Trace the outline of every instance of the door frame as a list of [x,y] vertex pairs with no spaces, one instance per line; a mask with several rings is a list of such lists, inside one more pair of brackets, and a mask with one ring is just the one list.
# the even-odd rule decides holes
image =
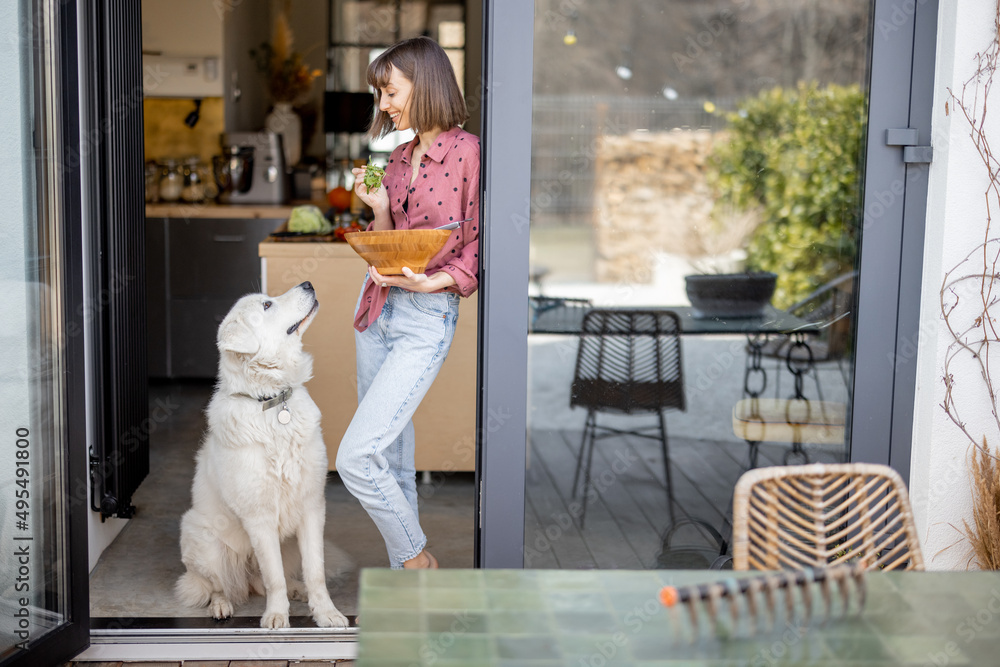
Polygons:
[[[863,175],[865,220],[856,299],[854,405],[850,418],[851,460],[887,464],[908,475],[916,359],[902,353],[917,348],[920,286],[927,177],[927,164],[905,164],[902,145],[886,146],[886,129],[916,127],[922,144],[929,144],[937,0],[913,3],[914,12],[901,11],[893,0],[874,0],[871,15],[873,33],[870,70],[868,134]],[[485,69],[490,84],[484,107],[484,220],[482,255],[480,341],[480,487],[477,564],[482,567],[523,568],[524,532],[524,490],[526,445],[528,220],[530,216],[530,147],[532,68],[531,57],[533,6],[528,0],[506,0],[500,13],[497,0],[487,1]],[[889,205],[882,202],[888,192],[896,198]]]
[[[530,187],[531,105],[534,4],[529,0],[483,0],[484,43],[482,125],[483,166],[482,197],[485,224],[482,239],[478,420],[477,446],[476,567],[522,567],[524,542],[524,486],[527,410],[527,307]],[[903,43],[909,33],[909,55],[887,56],[892,39],[873,44],[870,127],[879,128],[869,132],[864,205],[868,208],[877,192],[902,177],[906,194],[896,206],[887,207],[878,222],[864,230],[867,250],[862,252],[859,283],[855,396],[861,409],[852,413],[852,459],[899,464],[904,454],[908,457],[912,410],[905,397],[913,388],[912,372],[898,363],[886,374],[884,354],[894,355],[904,343],[916,345],[913,289],[919,290],[919,282],[908,273],[920,268],[913,248],[922,247],[923,208],[920,204],[920,173],[911,177],[897,150],[884,150],[883,129],[915,123],[925,137],[921,117],[930,115],[925,77],[933,78],[933,68],[925,69],[933,61],[936,0],[927,0],[894,33]],[[71,503],[73,620],[66,629],[66,639],[87,640],[86,502]],[[165,631],[115,645],[115,656],[129,652],[130,659],[154,657],[159,650],[176,658],[181,645],[205,650],[206,635]],[[85,423],[81,369],[70,392],[70,466],[83,471],[87,452],[82,429],[72,427]],[[75,3],[59,3],[60,23],[66,31],[61,42],[65,58],[76,59]],[[78,281],[67,294],[67,322],[82,320],[82,288]],[[72,67],[63,72],[63,110],[75,104],[79,83]],[[276,644],[258,643],[220,643],[214,647],[230,655],[265,646],[278,658]],[[67,206],[80,202],[78,173],[63,184]],[[874,20],[896,21],[889,0],[874,0]],[[83,339],[69,341],[68,353],[75,369],[83,363]],[[884,107],[895,94],[909,101],[905,113],[884,114]],[[314,633],[295,633],[294,654],[306,655]],[[66,218],[76,221],[72,248],[79,248],[81,228],[79,210]],[[66,138],[78,141],[77,128],[66,119]],[[107,644],[92,646],[87,654],[108,655]],[[80,266],[67,266],[67,281],[83,273]],[[129,641],[127,633],[104,641]],[[889,324],[882,315],[888,311],[897,314]],[[316,649],[330,651],[330,645],[319,641]],[[900,261],[884,262],[885,256],[896,256]],[[899,75],[900,70],[912,73],[908,79]],[[78,253],[67,261],[79,262]]]
[[530,191],[531,142],[534,0],[484,0],[483,71],[481,202],[483,224],[481,236],[479,339],[479,379],[476,482],[476,526],[475,567],[522,568],[527,408],[527,309]]
[[[929,163],[905,161],[906,147],[889,141],[887,129],[916,128],[918,135],[917,148],[930,148],[938,0],[914,3],[913,12],[900,11],[897,3],[877,0],[874,8],[869,110],[857,303],[854,396],[851,423],[851,461],[887,464],[908,480],[912,438],[926,206]],[[922,156],[930,161],[929,149]]]
[[23,21],[21,39],[31,43],[24,51],[31,59],[31,73],[22,79],[30,86],[35,114],[31,128],[35,135],[34,148],[48,151],[39,159],[24,163],[33,165],[37,172],[29,178],[53,190],[38,188],[34,204],[39,207],[38,222],[58,228],[51,256],[61,266],[59,287],[63,351],[60,400],[63,407],[61,441],[65,449],[54,458],[61,462],[63,483],[55,500],[64,502],[61,525],[52,526],[64,543],[67,604],[67,619],[60,626],[32,642],[28,649],[10,655],[0,663],[5,667],[63,663],[88,646],[90,636],[87,513],[87,462],[85,381],[84,290],[80,278],[83,274],[81,184],[78,117],[72,110],[78,108],[79,95],[76,2],[22,0],[19,4],[31,12],[30,20]]

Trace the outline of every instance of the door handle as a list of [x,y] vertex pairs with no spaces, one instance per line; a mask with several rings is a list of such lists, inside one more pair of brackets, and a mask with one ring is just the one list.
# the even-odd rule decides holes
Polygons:
[[223,243],[238,243],[246,241],[246,234],[232,234],[228,235],[224,234],[215,234],[213,237],[213,241]]

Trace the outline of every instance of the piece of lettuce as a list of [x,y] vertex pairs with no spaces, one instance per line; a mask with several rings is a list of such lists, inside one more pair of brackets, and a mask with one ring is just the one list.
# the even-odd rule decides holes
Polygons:
[[293,232],[313,234],[328,234],[332,229],[332,225],[325,217],[322,212],[318,207],[311,205],[293,207],[287,226],[288,231]]
[[381,187],[382,180],[385,174],[385,170],[380,166],[373,163],[369,160],[369,164],[366,164],[363,180],[366,187],[366,192],[369,193],[376,191]]

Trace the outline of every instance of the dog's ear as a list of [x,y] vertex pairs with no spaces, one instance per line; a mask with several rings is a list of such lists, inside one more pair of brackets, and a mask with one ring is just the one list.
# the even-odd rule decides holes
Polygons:
[[227,319],[220,325],[217,342],[220,351],[226,351],[238,354],[252,354],[257,352],[259,348],[259,342],[250,327],[240,319]]

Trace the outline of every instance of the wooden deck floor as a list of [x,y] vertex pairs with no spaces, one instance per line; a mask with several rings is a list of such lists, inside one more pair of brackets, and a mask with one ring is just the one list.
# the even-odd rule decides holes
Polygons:
[[[719,555],[718,538],[711,533],[712,528],[728,542],[731,536],[731,507],[733,487],[750,463],[746,443],[670,438],[669,451],[672,467],[674,522],[671,514],[659,442],[631,436],[599,440],[594,452],[591,475],[592,489],[583,522],[582,491],[574,500],[572,489],[581,433],[577,431],[536,431],[531,432],[526,482],[525,537],[525,568],[568,568],[635,569],[672,568],[696,569],[709,567]],[[789,445],[761,444],[757,466],[780,465]],[[807,447],[812,462],[834,462],[839,460],[835,452]],[[675,532],[666,543],[669,529],[676,525]]]

